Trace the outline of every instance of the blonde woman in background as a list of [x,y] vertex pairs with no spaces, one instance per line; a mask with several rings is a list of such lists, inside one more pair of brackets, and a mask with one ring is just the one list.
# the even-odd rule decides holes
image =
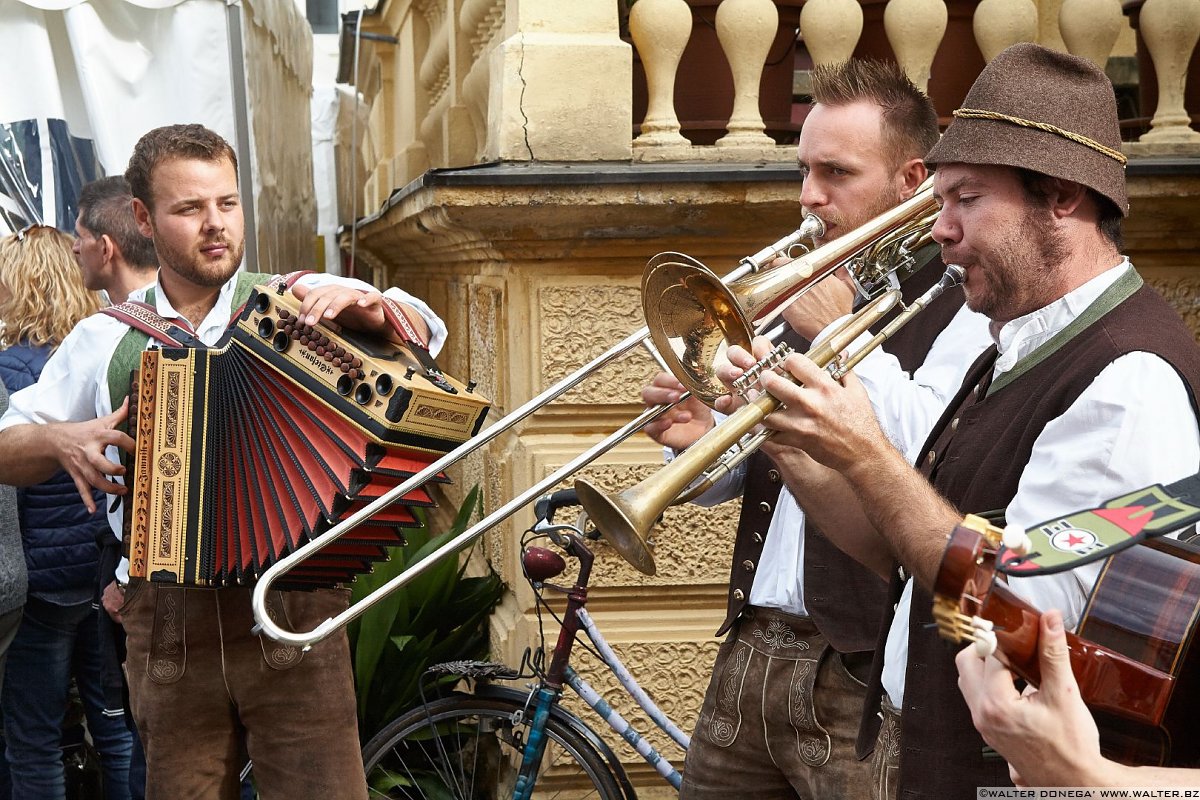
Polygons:
[[[71,677],[75,677],[92,738],[101,759],[106,799],[129,798],[128,772],[133,739],[125,721],[119,672],[110,648],[102,648],[95,600],[101,538],[109,532],[103,494],[95,493],[97,514],[88,513],[70,476],[62,470],[47,481],[18,491],[18,508],[29,586],[21,624],[9,652],[0,700],[13,798],[63,799],[66,791],[61,745]],[[0,240],[0,346],[0,378],[11,395],[37,381],[47,361],[75,324],[100,309],[101,296],[86,289],[72,251],[74,238],[52,227],[34,226]]]

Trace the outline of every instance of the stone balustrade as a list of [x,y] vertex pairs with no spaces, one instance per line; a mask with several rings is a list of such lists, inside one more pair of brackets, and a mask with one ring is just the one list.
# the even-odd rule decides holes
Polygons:
[[390,193],[429,169],[498,161],[787,161],[803,115],[803,84],[794,91],[792,81],[812,65],[839,61],[853,54],[895,58],[948,118],[982,64],[1011,43],[1032,40],[1059,47],[1105,65],[1112,54],[1139,66],[1140,110],[1128,109],[1130,154],[1200,154],[1200,138],[1190,121],[1200,110],[1200,86],[1187,83],[1188,73],[1200,74],[1195,45],[1200,34],[1200,0],[1123,0],[1072,0],[603,0],[392,0],[364,19],[364,29],[397,37],[398,45],[364,42],[359,84],[371,106],[365,209],[378,208]]

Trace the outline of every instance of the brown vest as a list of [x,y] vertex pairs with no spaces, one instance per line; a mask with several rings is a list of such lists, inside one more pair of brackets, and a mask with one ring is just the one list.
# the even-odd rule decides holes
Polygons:
[[[978,360],[926,443],[920,467],[936,488],[963,512],[1002,512],[1012,500],[1034,444],[1046,424],[1066,411],[1104,368],[1122,355],[1140,351],[1158,354],[1176,370],[1188,388],[1194,411],[1200,385],[1200,350],[1181,318],[1153,289],[1143,286],[1095,322],[1086,312],[1080,324],[1047,343],[1013,371],[990,385],[996,353],[992,347]],[[909,658],[902,714],[899,799],[973,797],[977,786],[1009,786],[1006,762],[987,747],[974,728],[967,707],[957,688],[956,648],[940,638],[932,622],[930,593],[914,586],[909,635]],[[877,651],[867,714],[874,719],[870,696],[881,697],[882,646]],[[1124,281],[1131,291],[1141,281],[1131,272],[1109,291],[1118,292]],[[1112,295],[1108,292],[1092,308],[1100,308]],[[898,600],[899,580],[893,580],[894,597]],[[1065,342],[1054,352],[1053,344]]]
[[[844,653],[870,651],[874,645],[887,600],[887,585],[880,577],[841,551],[810,522],[805,528],[804,583],[805,605],[819,630],[824,634],[835,649]],[[716,635],[726,632],[745,608],[782,485],[780,475],[769,458],[759,450],[748,460],[740,519],[735,542],[726,619]],[[944,293],[914,320],[883,345],[909,374],[921,366],[934,341],[964,303],[961,289]],[[907,305],[940,280],[945,268],[934,248],[926,265],[902,284],[902,298]],[[793,334],[789,344],[804,351],[809,344]],[[876,325],[876,329],[888,323],[890,315]]]

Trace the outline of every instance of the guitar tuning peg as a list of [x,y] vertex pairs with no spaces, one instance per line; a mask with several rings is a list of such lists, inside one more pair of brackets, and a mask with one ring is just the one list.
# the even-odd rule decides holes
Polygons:
[[976,655],[980,658],[986,658],[995,653],[997,646],[997,639],[995,633],[989,629],[977,629],[974,641],[974,648]]
[[1021,556],[1026,555],[1031,551],[1033,546],[1032,542],[1024,528],[1014,524],[1010,524],[1005,527],[1002,538],[1002,543],[1005,548],[1012,551],[1016,555]]

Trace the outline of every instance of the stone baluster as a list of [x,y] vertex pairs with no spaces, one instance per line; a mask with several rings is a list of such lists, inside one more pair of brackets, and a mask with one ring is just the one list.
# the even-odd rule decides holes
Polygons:
[[863,15],[861,7],[855,0],[808,0],[803,7],[800,16],[800,27],[804,42],[815,65],[835,64],[850,59],[860,37],[863,26]]
[[765,127],[759,106],[759,92],[763,69],[779,25],[778,10],[772,0],[723,0],[716,12],[716,27],[718,38],[731,68],[734,91],[734,103],[726,134],[716,141],[718,147],[766,147],[775,145],[773,140],[764,133]]
[[1006,48],[1019,42],[1036,41],[1038,27],[1037,8],[1032,0],[982,0],[977,7],[973,19],[973,31],[984,60],[988,62]]
[[927,93],[932,64],[947,27],[948,13],[944,0],[889,0],[884,13],[884,24],[886,35],[899,64],[911,81],[923,91]]
[[1190,128],[1190,118],[1184,104],[1184,100],[1188,66],[1200,35],[1200,0],[1146,0],[1139,14],[1139,29],[1153,61],[1158,85],[1158,104],[1151,123],[1151,130],[1139,138],[1139,142],[1166,143],[1200,143],[1200,134]]
[[1067,48],[1070,53],[1090,60],[1103,70],[1124,25],[1124,20],[1120,0],[1064,0],[1059,13],[1059,28]]
[[674,86],[680,60],[691,34],[692,14],[685,0],[638,0],[631,8],[629,16],[629,30],[642,62],[646,76],[648,104],[640,135],[632,142],[635,148],[677,146],[690,146],[690,142],[680,134],[680,125],[674,105]]

